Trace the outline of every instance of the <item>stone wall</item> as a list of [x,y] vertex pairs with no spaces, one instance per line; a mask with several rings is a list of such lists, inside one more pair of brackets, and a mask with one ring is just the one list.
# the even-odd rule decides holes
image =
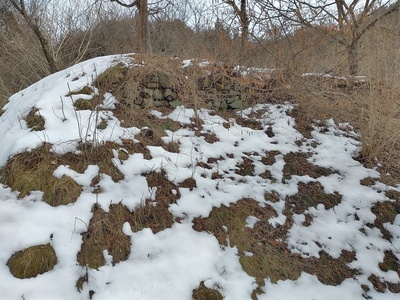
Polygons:
[[129,106],[146,108],[161,107],[176,107],[180,105],[191,107],[196,103],[198,107],[203,107],[211,109],[243,109],[266,98],[272,89],[272,81],[267,78],[254,78],[250,76],[242,77],[241,73],[227,67],[215,66],[204,68],[198,67],[158,69],[148,69],[144,66],[130,68],[118,66],[109,70],[96,81],[99,88],[111,92],[122,103]]

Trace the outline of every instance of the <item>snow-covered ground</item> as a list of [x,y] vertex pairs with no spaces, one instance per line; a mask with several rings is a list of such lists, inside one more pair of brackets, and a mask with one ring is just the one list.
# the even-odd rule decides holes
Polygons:
[[[89,299],[89,291],[94,291],[92,299],[191,299],[193,290],[204,280],[206,287],[217,287],[225,299],[248,300],[256,286],[255,280],[242,269],[236,247],[221,246],[211,233],[194,231],[193,218],[208,216],[213,207],[227,206],[243,198],[250,198],[273,207],[278,215],[268,221],[276,227],[284,224],[287,218],[283,212],[286,197],[298,193],[298,183],[319,182],[326,193],[337,193],[343,197],[337,206],[327,209],[322,203],[305,211],[314,218],[309,226],[304,226],[305,214],[293,214],[293,226],[288,230],[287,247],[291,251],[304,257],[318,257],[321,249],[336,259],[343,250],[354,251],[357,256],[348,266],[359,271],[357,276],[346,279],[338,286],[323,285],[314,275],[303,272],[296,281],[282,280],[274,283],[265,277],[264,293],[258,296],[259,300],[287,299],[398,299],[399,295],[386,291],[379,294],[368,279],[373,273],[383,282],[399,283],[397,270],[382,271],[378,264],[384,260],[384,251],[390,250],[400,259],[400,214],[393,223],[383,224],[393,238],[389,241],[385,239],[379,229],[366,227],[377,218],[370,210],[376,203],[389,200],[384,192],[391,189],[400,192],[400,186],[393,187],[377,182],[372,186],[360,185],[363,178],[379,178],[379,172],[364,167],[354,159],[360,146],[353,133],[344,131],[330,119],[321,131],[317,125],[308,141],[294,128],[295,120],[288,115],[292,105],[274,105],[264,104],[242,111],[242,118],[258,111],[257,118],[265,127],[261,130],[247,128],[203,109],[198,114],[203,122],[202,131],[214,134],[219,141],[210,143],[186,126],[174,132],[167,131],[164,142],[176,141],[180,144],[179,153],[171,153],[160,147],[149,147],[152,158],[148,161],[142,154],[132,154],[122,163],[116,154],[114,164],[124,175],[124,179],[116,183],[103,173],[100,182],[103,191],[96,197],[90,184],[99,171],[98,166],[89,166],[84,173],[78,173],[67,166],[59,166],[54,173],[55,178],[67,175],[84,188],[76,203],[64,206],[53,207],[41,201],[42,192],[36,191],[21,199],[6,186],[0,185],[0,299],[8,300],[15,299]],[[87,110],[75,110],[72,101],[85,95],[65,96],[70,92],[91,84],[95,77],[117,62],[131,63],[127,56],[110,56],[93,59],[52,75],[11,97],[0,119],[0,168],[5,166],[10,156],[37,148],[45,142],[51,144],[54,152],[61,155],[67,152],[75,152],[79,141],[101,143],[105,141],[120,143],[122,139],[135,139],[141,128],[123,128],[111,109],[116,101],[111,94],[106,94],[102,110],[97,113]],[[170,213],[181,221],[155,234],[148,228],[134,233],[127,222],[121,229],[131,239],[132,249],[127,260],[113,265],[108,252],[104,252],[106,264],[98,269],[87,269],[78,264],[77,255],[82,245],[82,235],[86,230],[92,216],[91,208],[96,202],[107,212],[110,204],[122,203],[132,211],[140,206],[143,200],[154,198],[154,188],[150,188],[141,173],[164,170],[171,182],[179,183],[188,178],[194,178],[198,186],[191,190],[179,187],[180,199],[169,207]],[[55,268],[34,278],[18,279],[11,274],[6,262],[14,253],[32,246],[51,243],[58,260]],[[315,178],[295,175],[288,179],[283,179],[284,155],[292,152],[312,153],[308,161],[314,165],[332,169],[332,174]],[[153,115],[186,124],[193,122],[194,110],[178,107],[168,116],[154,110]],[[24,120],[33,106],[45,120],[45,130],[32,132]],[[254,176],[245,176],[245,180],[235,172],[235,167],[243,161],[243,156],[251,159],[254,166]],[[267,166],[260,161],[269,151],[278,151],[273,165]],[[224,157],[209,169],[202,168],[197,164],[219,156]],[[80,293],[76,288],[76,281],[88,271],[88,280]],[[273,191],[279,192],[280,199],[277,203],[266,200],[264,194]],[[108,119],[108,125],[104,130],[95,129],[99,118]],[[264,178],[259,175],[269,170],[274,180]],[[269,137],[264,131],[271,126],[275,136]],[[211,179],[213,172],[219,172],[223,178]],[[361,285],[369,286],[369,292],[365,293]]]

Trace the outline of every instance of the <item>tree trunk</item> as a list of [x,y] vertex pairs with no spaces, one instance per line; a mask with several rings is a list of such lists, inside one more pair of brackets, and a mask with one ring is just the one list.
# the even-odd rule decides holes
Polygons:
[[39,41],[44,55],[46,60],[49,67],[49,71],[52,73],[59,71],[58,67],[53,55],[52,55],[48,40],[46,39],[37,25],[29,18],[28,17],[27,21],[29,25],[35,34]]
[[58,67],[55,59],[52,53],[49,41],[40,29],[38,21],[34,19],[31,15],[29,15],[25,7],[25,1],[21,0],[18,2],[14,0],[9,0],[9,2],[19,13],[25,20],[28,26],[33,32],[37,38],[41,46],[42,51],[44,55],[51,73],[54,73],[58,71]]
[[242,46],[245,46],[248,40],[249,28],[249,20],[247,12],[247,0],[241,0],[240,16],[242,33],[241,36],[241,40]]
[[148,19],[149,15],[148,6],[148,1],[146,0],[139,0],[138,5],[139,14],[139,18],[140,28],[139,26],[140,34],[140,49],[141,53],[151,54],[151,47],[149,34]]
[[348,60],[349,74],[352,76],[358,75],[359,69],[359,49],[358,40],[354,40],[348,45],[347,50]]

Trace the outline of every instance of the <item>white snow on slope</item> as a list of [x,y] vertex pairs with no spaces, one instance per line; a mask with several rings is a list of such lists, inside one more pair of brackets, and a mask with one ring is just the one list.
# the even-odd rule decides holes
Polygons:
[[[303,226],[304,214],[294,215],[294,225],[290,228],[287,243],[290,250],[305,257],[318,256],[321,249],[335,258],[344,250],[355,251],[356,259],[349,265],[359,271],[359,275],[344,281],[338,286],[327,286],[318,281],[316,276],[304,273],[295,281],[286,280],[273,283],[265,277],[264,293],[258,297],[263,300],[282,299],[364,299],[361,284],[370,287],[369,299],[397,299],[398,295],[376,292],[367,278],[373,273],[383,281],[397,283],[400,279],[395,271],[384,272],[378,267],[386,250],[390,250],[400,259],[400,215],[393,224],[387,223],[386,228],[394,237],[389,243],[378,229],[367,227],[376,217],[370,210],[376,203],[387,200],[384,191],[388,189],[400,189],[383,185],[363,186],[359,181],[368,177],[376,178],[380,175],[375,171],[364,167],[354,159],[360,144],[337,127],[333,121],[327,121],[327,131],[315,127],[313,138],[298,146],[303,137],[294,127],[295,122],[287,113],[293,106],[264,104],[242,111],[244,118],[255,111],[263,112],[258,120],[264,124],[264,130],[256,130],[239,125],[233,120],[226,120],[205,110],[198,112],[203,122],[202,131],[214,134],[219,140],[211,145],[189,128],[167,133],[164,142],[176,141],[180,144],[180,153],[171,153],[160,147],[148,147],[153,159],[147,160],[140,154],[133,154],[123,163],[116,158],[114,162],[125,178],[116,184],[108,175],[101,175],[102,193],[97,196],[90,191],[90,182],[99,171],[98,165],[89,166],[85,172],[80,174],[66,166],[59,166],[54,173],[55,177],[69,176],[85,189],[75,203],[66,206],[52,207],[41,201],[42,191],[34,192],[22,199],[8,188],[0,184],[0,299],[89,299],[89,290],[96,291],[92,299],[191,299],[192,292],[203,280],[206,286],[219,289],[224,299],[251,300],[251,293],[256,286],[254,278],[246,274],[240,266],[238,252],[235,247],[221,247],[213,235],[192,229],[192,220],[197,217],[207,217],[213,208],[234,203],[243,198],[253,198],[261,204],[270,204],[279,215],[269,220],[275,227],[285,223],[286,217],[283,213],[286,196],[297,194],[299,182],[319,181],[327,194],[336,192],[342,196],[342,202],[329,210],[322,205],[305,211],[314,217],[310,227]],[[85,86],[91,86],[93,79],[109,67],[119,62],[131,64],[129,56],[111,56],[93,59],[52,75],[11,97],[0,120],[0,167],[4,166],[10,156],[39,147],[43,143],[50,143],[56,153],[76,152],[79,140],[97,143],[108,141],[120,143],[121,139],[132,139],[140,132],[140,128],[123,128],[110,110],[99,111],[99,115],[88,110],[74,110],[73,101],[86,95],[66,96],[71,91],[78,91]],[[134,234],[127,223],[120,229],[131,238],[132,246],[131,253],[126,261],[112,265],[108,253],[104,253],[107,263],[97,270],[88,269],[89,279],[79,294],[75,286],[77,279],[86,274],[86,268],[79,265],[76,258],[82,242],[82,233],[86,231],[92,215],[91,208],[97,202],[106,212],[111,204],[121,203],[134,211],[144,200],[155,196],[142,173],[165,170],[170,181],[179,183],[188,178],[196,179],[197,187],[192,190],[180,188],[181,198],[168,209],[175,216],[183,220],[156,234],[147,228]],[[23,280],[13,277],[6,264],[13,254],[28,247],[49,242],[56,251],[58,262],[54,269],[37,277]],[[334,174],[313,179],[308,176],[296,176],[283,181],[284,155],[290,152],[311,152],[310,163],[335,170]],[[30,131],[24,119],[33,106],[46,121],[45,131]],[[167,118],[183,123],[190,123],[195,111],[178,106]],[[234,172],[244,157],[251,159],[255,167],[255,176],[240,176]],[[280,151],[273,166],[266,166],[261,162],[262,156],[271,151]],[[265,200],[264,194],[273,191],[279,192],[280,201],[275,203]],[[220,156],[224,159],[209,164],[213,169],[201,168],[198,164]],[[98,117],[108,119],[108,126],[103,130],[96,130]],[[259,176],[267,169],[276,180],[265,179]],[[113,97],[107,94],[103,104],[112,108]],[[264,132],[270,125],[275,135],[271,138]],[[222,179],[212,179],[211,174],[217,172]],[[314,149],[311,145],[312,141],[317,142]]]

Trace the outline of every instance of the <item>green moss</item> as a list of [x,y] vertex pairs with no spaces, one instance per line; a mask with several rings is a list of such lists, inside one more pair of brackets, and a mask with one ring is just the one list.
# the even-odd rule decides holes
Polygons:
[[117,65],[110,68],[105,71],[97,77],[94,81],[94,86],[95,86],[104,91],[112,89],[121,84],[126,78],[126,76],[128,69],[125,65],[121,64],[117,64]]
[[77,259],[80,265],[96,269],[104,265],[105,261],[103,251],[107,250],[109,254],[113,257],[113,264],[126,260],[131,251],[130,239],[122,231],[123,224],[128,221],[131,214],[127,208],[121,204],[110,206],[110,211],[107,213],[95,204],[92,209],[93,215],[89,225],[88,231],[83,234],[83,243],[81,249],[78,254]]
[[53,177],[53,174],[56,168],[57,157],[49,151],[48,146],[43,146],[28,153],[22,153],[15,156],[9,160],[7,164],[3,169],[1,182],[9,186],[14,191],[19,191],[19,197],[24,197],[32,191],[38,190],[43,192],[43,201],[52,206],[64,205],[75,202],[82,192],[82,188],[71,178],[65,175],[60,178]]
[[57,262],[57,257],[55,252],[53,248],[49,243],[45,245],[32,246],[22,251],[16,253],[8,260],[7,264],[9,268],[11,273],[16,277],[22,279],[35,277],[39,275],[49,271],[53,269]]

